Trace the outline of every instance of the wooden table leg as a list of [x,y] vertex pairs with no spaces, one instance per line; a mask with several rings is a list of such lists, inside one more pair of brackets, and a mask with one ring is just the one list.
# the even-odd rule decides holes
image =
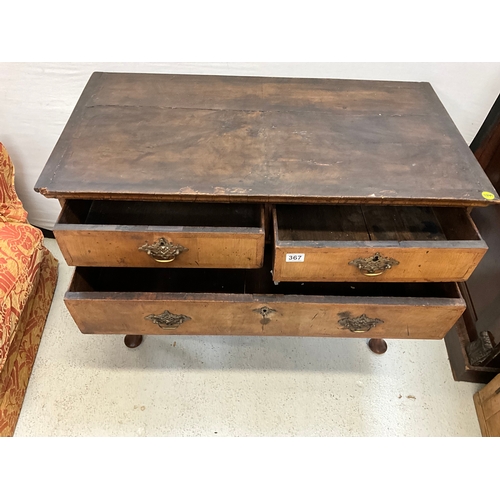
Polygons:
[[143,335],[126,335],[124,339],[124,341],[125,345],[129,348],[135,348],[142,344],[143,339]]
[[375,339],[373,338],[369,340],[368,345],[371,351],[377,354],[384,354],[387,350],[387,343],[382,339]]

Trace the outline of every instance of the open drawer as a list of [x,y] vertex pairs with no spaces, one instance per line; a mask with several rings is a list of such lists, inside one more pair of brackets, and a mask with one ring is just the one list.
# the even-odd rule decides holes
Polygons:
[[274,281],[383,281],[392,282],[463,281],[469,277],[487,250],[487,246],[479,234],[467,211],[463,208],[336,205],[276,205],[273,209],[275,248],[273,275]]
[[269,264],[258,270],[164,269],[77,268],[69,289],[65,296],[65,303],[82,333],[109,334],[251,335],[288,336],[311,336],[434,339],[442,338],[452,327],[466,308],[456,283],[303,283],[272,283]]
[[263,205],[254,204],[181,203],[94,200],[66,200],[53,232],[68,264],[74,266],[168,267],[233,268],[256,268],[262,266],[265,238]]

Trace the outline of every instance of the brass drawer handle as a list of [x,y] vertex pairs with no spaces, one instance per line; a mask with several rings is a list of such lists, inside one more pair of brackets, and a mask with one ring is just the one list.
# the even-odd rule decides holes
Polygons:
[[382,274],[393,266],[395,265],[399,265],[398,261],[392,258],[383,256],[377,251],[373,256],[365,258],[358,258],[349,262],[349,265],[357,266],[363,275],[372,277],[381,275]]
[[146,243],[137,249],[145,252],[158,262],[165,263],[172,262],[180,253],[189,250],[181,245],[174,244],[161,237],[151,245]]
[[347,312],[343,312],[338,314],[340,318],[338,322],[343,328],[343,329],[347,329],[354,333],[365,333],[380,324],[385,322],[377,318],[370,318],[364,314],[358,317],[351,317],[351,313]]
[[186,321],[191,320],[191,318],[182,314],[178,315],[166,310],[162,313],[157,315],[155,314],[151,314],[145,317],[145,319],[149,320],[163,329],[168,330],[175,329],[179,327],[183,323]]

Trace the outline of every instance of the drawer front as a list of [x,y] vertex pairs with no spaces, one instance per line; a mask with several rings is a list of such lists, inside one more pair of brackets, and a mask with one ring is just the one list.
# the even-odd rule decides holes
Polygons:
[[[210,233],[171,232],[168,227],[163,231],[158,229],[138,232],[118,228],[113,231],[91,230],[55,230],[54,233],[62,253],[70,266],[112,266],[135,267],[167,267],[244,268],[254,268],[262,265],[264,242],[264,234],[245,234],[236,232]],[[177,248],[183,250],[177,255],[163,255],[163,246],[168,253],[168,246],[175,253]]]
[[[442,219],[416,221],[413,225],[409,224],[410,230],[381,229],[377,222],[387,217],[387,212],[393,211],[391,221],[393,222],[397,210],[390,207],[325,207],[324,211],[313,207],[303,207],[308,220],[312,220],[311,227],[323,215],[324,227],[307,229],[308,221],[298,229],[290,229],[290,225],[301,225],[299,214],[295,214],[296,224],[291,215],[299,210],[294,206],[284,217],[280,217],[280,208],[275,206],[273,215],[275,238],[275,249],[273,275],[274,281],[290,281],[419,282],[434,281],[438,282],[467,280],[487,251],[487,246],[481,238],[468,214],[462,209],[435,209]],[[420,228],[436,229],[438,223],[441,227],[447,220],[450,224],[446,229],[426,232]],[[422,218],[429,215],[430,209],[417,209],[416,213]],[[335,217],[343,218],[335,225]],[[374,225],[379,232],[373,230]]]
[[384,247],[318,248],[302,246],[291,247],[276,246],[273,276],[276,281],[386,281],[390,282],[435,281],[463,281],[468,279],[486,251],[485,249],[408,248],[394,247]]
[[[452,327],[466,308],[456,284],[446,284],[451,292],[449,297],[361,297],[297,295],[293,289],[290,294],[220,293],[188,293],[184,287],[181,292],[135,292],[94,291],[91,279],[87,278],[77,269],[71,286],[65,297],[65,303],[82,333],[117,334],[242,335],[287,336],[325,336],[334,337],[438,339],[443,337]],[[128,281],[124,275],[123,284]]]
[[[88,224],[88,209],[84,208],[76,220],[71,213],[78,204],[74,202],[65,206],[54,229],[54,233],[63,254],[68,264],[72,266],[164,267],[237,268],[256,268],[262,266],[265,238],[263,207],[258,206],[258,220],[254,220],[254,227],[231,227],[217,226],[219,214],[215,213],[214,218],[201,217],[200,221],[212,226],[176,225],[146,225],[141,223],[149,220],[143,214],[139,224],[128,225],[103,223],[99,224]],[[185,224],[197,222],[197,218],[187,211]],[[184,222],[182,213],[173,218],[176,223]],[[118,216],[118,222],[126,222],[127,213]],[[201,210],[194,204],[190,204],[186,209]],[[159,223],[162,218],[156,215],[152,220]],[[130,214],[131,219],[138,223],[136,214]],[[132,203],[127,206],[141,205]]]

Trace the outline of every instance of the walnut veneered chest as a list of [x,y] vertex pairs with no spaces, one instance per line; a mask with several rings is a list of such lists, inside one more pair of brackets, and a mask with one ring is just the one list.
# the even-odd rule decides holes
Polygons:
[[146,74],[93,73],[34,189],[62,201],[62,210],[53,232],[68,263],[77,269],[64,301],[83,333],[344,336],[382,338],[442,338],[462,314],[465,304],[456,282],[465,281],[488,249],[468,213],[470,207],[499,203],[498,195],[428,83]]

